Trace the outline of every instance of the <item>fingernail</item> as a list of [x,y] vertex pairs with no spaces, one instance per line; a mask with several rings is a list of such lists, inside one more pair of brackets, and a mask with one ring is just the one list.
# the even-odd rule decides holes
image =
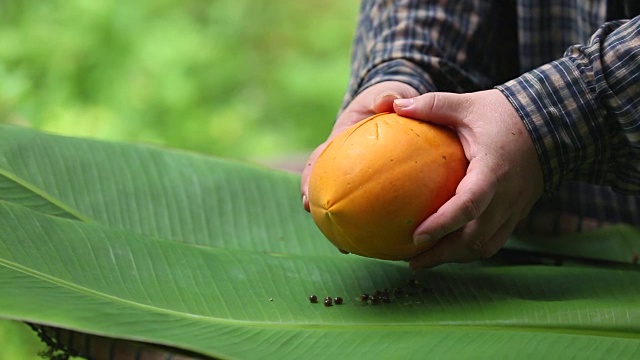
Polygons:
[[302,194],[302,204],[304,209],[309,212],[310,211],[310,207],[309,207],[307,199],[307,195]]
[[432,237],[428,234],[419,234],[421,235],[416,235],[414,238],[414,243],[416,246],[420,246],[429,243],[432,239]]
[[407,108],[411,107],[414,103],[414,99],[413,98],[410,98],[406,99],[398,99],[394,100],[394,104],[400,108]]
[[395,110],[393,110],[393,101],[399,97],[398,95],[390,93],[385,93],[375,98],[374,103],[373,101],[372,107],[373,111],[377,113],[391,112]]
[[377,103],[386,98],[391,98],[394,100],[398,98],[399,98],[399,96],[395,94],[391,93],[386,93],[381,95],[380,95],[376,98],[374,102]]

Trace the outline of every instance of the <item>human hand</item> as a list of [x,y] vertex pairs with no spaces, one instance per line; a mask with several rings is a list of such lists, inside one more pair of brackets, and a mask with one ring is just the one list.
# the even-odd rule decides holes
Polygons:
[[414,242],[421,244],[438,240],[435,246],[410,260],[411,269],[429,268],[448,262],[467,262],[492,256],[502,247],[520,220],[526,216],[543,191],[543,180],[541,167],[532,141],[522,121],[507,99],[497,89],[467,94],[431,93],[410,99],[399,99],[394,102],[395,112],[401,115],[450,127],[457,132],[469,163],[467,173],[457,188],[455,195],[436,212],[419,225],[414,232]]
[[366,118],[381,112],[393,112],[393,100],[400,98],[411,98],[419,94],[414,88],[404,83],[395,81],[389,81],[373,85],[364,90],[357,96],[353,100],[340,115],[336,121],[332,130],[327,140],[318,146],[312,153],[302,174],[301,187],[302,200],[305,210],[309,212],[308,191],[308,185],[311,172],[317,158],[335,136],[350,126]]

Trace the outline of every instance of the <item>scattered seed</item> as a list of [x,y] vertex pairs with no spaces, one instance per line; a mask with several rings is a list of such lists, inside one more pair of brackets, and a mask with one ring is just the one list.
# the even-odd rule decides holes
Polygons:
[[339,305],[343,304],[343,298],[341,297],[335,297],[334,299],[334,303],[337,305]]
[[[430,290],[428,286],[422,286],[419,280],[415,279],[409,279],[407,282],[408,285],[390,288],[377,289],[370,294],[368,293],[363,293],[355,299],[361,302],[371,304],[392,303],[397,300],[412,296],[419,295],[424,292],[429,292]],[[334,298],[333,304],[339,304],[338,298]]]
[[312,303],[317,303],[318,301],[318,299],[316,295],[313,295],[309,296],[309,301]]
[[326,297],[328,298],[325,298],[324,302],[324,306],[329,307],[331,307],[333,304],[333,302],[331,298],[330,297]]

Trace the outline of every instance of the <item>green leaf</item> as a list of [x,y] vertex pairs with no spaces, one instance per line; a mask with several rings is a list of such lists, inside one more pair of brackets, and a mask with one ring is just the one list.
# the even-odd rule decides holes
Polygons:
[[47,135],[16,127],[0,126],[0,199],[25,206],[41,212],[93,222],[143,235],[153,236],[206,246],[290,253],[336,254],[335,249],[326,241],[320,240],[321,236],[311,219],[303,210],[297,187],[299,182],[297,176],[245,163],[221,160],[190,153],[163,150],[145,146],[85,140]]
[[560,236],[541,236],[529,234],[520,234],[511,238],[506,246],[512,249],[516,249],[525,251],[550,254],[572,258],[582,258],[614,262],[631,263],[637,264],[640,253],[640,229],[626,224],[617,224],[580,233],[569,234]]
[[[210,356],[225,358],[352,358],[356,357],[511,358],[556,358],[579,357],[636,358],[640,353],[640,272],[606,267],[479,264],[443,266],[418,275],[419,286],[406,282],[416,277],[405,264],[341,255],[319,233],[298,201],[298,176],[244,164],[142,146],[57,137],[18,128],[0,127],[0,285],[0,317],[49,325],[99,335],[171,346]],[[405,290],[390,303],[370,304],[355,300],[360,294],[386,288]],[[346,304],[332,307],[309,303],[308,295],[344,297]]]
[[[416,355],[428,347],[433,354],[451,352],[454,344],[468,338],[494,343],[491,348],[478,349],[479,354],[508,353],[514,344],[547,348],[555,342],[576,351],[561,339],[589,339],[633,353],[640,345],[640,308],[636,307],[640,273],[630,271],[550,267],[451,268],[433,271],[420,281],[427,287],[415,295],[400,297],[390,304],[370,305],[353,300],[358,294],[376,289],[402,287],[411,276],[403,265],[352,257],[318,256],[287,256],[236,250],[212,249],[131,234],[125,231],[41,215],[14,205],[2,204],[0,210],[2,237],[0,283],[7,285],[0,304],[7,317],[53,324],[96,334],[161,343],[221,357],[255,357],[265,353],[279,357],[284,355],[323,354],[340,357],[342,353],[405,355]],[[347,304],[330,308],[308,302],[307,297],[311,293],[346,297]],[[249,348],[239,339],[250,339],[258,346]],[[543,351],[556,351],[562,348],[551,347]]]

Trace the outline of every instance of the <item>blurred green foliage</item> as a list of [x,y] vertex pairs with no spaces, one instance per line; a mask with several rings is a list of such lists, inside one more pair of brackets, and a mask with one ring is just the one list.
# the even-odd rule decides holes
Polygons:
[[0,2],[0,122],[25,123],[44,130],[71,135],[151,143],[225,156],[248,159],[256,157],[308,151],[325,139],[329,132],[348,80],[350,48],[357,15],[358,2],[333,0],[181,0],[9,0]]
[[46,347],[35,334],[26,324],[14,321],[2,320],[0,323],[0,359],[13,360],[37,360],[42,358],[38,354],[46,349]]
[[[253,160],[307,152],[325,139],[330,130],[348,80],[350,48],[359,2],[334,0],[107,0],[0,0],[0,123],[19,123],[55,133],[124,141],[144,142],[229,157]],[[0,359],[36,359],[39,341],[23,324],[0,320]]]

